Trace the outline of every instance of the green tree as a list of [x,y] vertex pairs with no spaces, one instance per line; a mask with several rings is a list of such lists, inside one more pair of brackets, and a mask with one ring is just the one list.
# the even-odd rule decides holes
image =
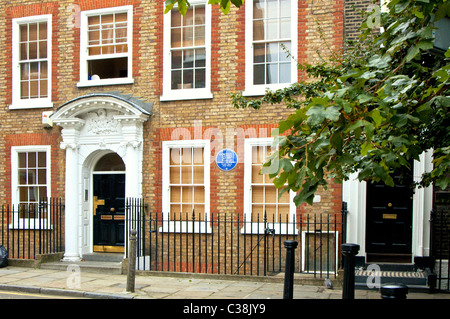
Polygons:
[[449,126],[450,88],[450,49],[440,55],[433,53],[433,26],[436,21],[450,15],[450,4],[445,0],[393,0],[388,3],[388,12],[382,12],[379,20],[384,31],[373,30],[373,15],[380,11],[370,13],[361,27],[361,37],[357,43],[350,44],[343,54],[335,55],[315,65],[299,65],[309,78],[282,90],[267,91],[263,97],[255,100],[233,93],[233,103],[236,108],[260,108],[267,104],[282,104],[293,109],[292,115],[279,123],[278,149],[263,167],[261,173],[269,173],[277,187],[296,192],[295,204],[312,203],[314,195],[319,186],[326,188],[330,180],[341,182],[357,172],[359,180],[381,182],[393,186],[393,172],[401,168],[411,169],[412,159],[418,160],[421,152],[432,151],[434,170],[423,175],[418,187],[433,184],[445,189],[449,183],[450,147],[450,130]]
[[[189,1],[187,0],[166,0],[165,3],[165,13],[170,12],[168,11],[172,10],[175,6],[181,14],[185,16],[187,9],[190,5]],[[244,0],[208,0],[208,4],[220,5],[220,7],[223,13],[228,14],[232,4],[233,6],[239,7],[243,4]]]
[[[393,172],[401,168],[411,169],[412,160],[417,160],[424,151],[432,151],[434,169],[424,174],[417,186],[428,186],[432,183],[443,189],[448,186],[450,179],[450,118],[449,114],[450,100],[450,49],[440,54],[433,51],[433,39],[434,23],[450,15],[450,3],[446,0],[393,0],[388,3],[388,12],[376,11],[368,14],[361,28],[361,38],[355,43],[351,43],[342,54],[336,54],[316,65],[298,65],[307,76],[307,80],[298,82],[285,89],[274,91],[268,90],[262,98],[256,99],[245,98],[240,93],[232,94],[233,105],[237,108],[251,108],[259,109],[266,104],[281,104],[293,110],[292,114],[279,123],[279,134],[276,138],[277,149],[260,172],[275,177],[274,184],[283,191],[291,190],[297,193],[294,200],[296,205],[306,202],[311,204],[315,193],[319,186],[326,188],[330,180],[341,182],[349,178],[350,174],[357,173],[359,180],[381,182],[393,186]],[[244,0],[208,0],[210,4],[218,5],[226,15],[232,6],[240,7]],[[177,6],[180,13],[185,14],[189,4],[188,0],[166,0],[166,13]],[[383,33],[373,28],[373,14],[380,14],[380,24],[383,28]]]

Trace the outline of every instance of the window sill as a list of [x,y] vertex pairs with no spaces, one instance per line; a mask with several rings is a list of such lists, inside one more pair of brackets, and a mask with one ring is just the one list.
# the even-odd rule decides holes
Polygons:
[[265,222],[250,222],[246,221],[241,229],[241,234],[246,235],[254,235],[256,234],[261,235],[265,234],[270,235],[298,235],[299,233],[298,229],[297,229],[296,225],[291,222],[286,223],[282,222],[283,223],[275,222],[276,223],[269,222],[263,223]]
[[77,83],[77,87],[89,87],[102,86],[117,85],[130,84],[134,84],[134,79],[132,78],[122,78],[120,79],[113,79],[95,80],[81,81]]
[[22,221],[22,219],[18,221],[13,222],[15,223],[14,224],[10,224],[8,228],[11,230],[28,230],[32,231],[37,230],[52,230],[53,226],[47,223],[49,222],[45,221],[34,221],[33,219]]
[[9,105],[9,109],[13,110],[26,109],[30,109],[49,108],[53,108],[53,103],[50,101],[43,101],[35,100],[37,101],[31,100],[25,100],[27,101],[13,102],[13,104]]
[[247,97],[256,96],[263,96],[266,94],[266,90],[275,91],[281,89],[285,89],[291,86],[293,84],[286,83],[285,84],[271,85],[267,86],[263,85],[259,86],[250,86],[245,89],[242,94],[244,96],[249,96]]
[[164,95],[160,96],[160,101],[164,102],[167,101],[173,101],[190,100],[211,99],[213,98],[213,94],[211,92],[203,90],[202,91],[188,90],[190,91],[184,90],[180,91],[176,92],[172,91],[168,93],[162,94]]
[[210,221],[193,221],[179,220],[177,221],[164,221],[158,231],[162,233],[208,233],[208,234],[212,232]]

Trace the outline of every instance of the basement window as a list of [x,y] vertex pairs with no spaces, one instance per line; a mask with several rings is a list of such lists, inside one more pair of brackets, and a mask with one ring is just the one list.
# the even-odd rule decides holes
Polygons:
[[108,85],[133,83],[131,71],[132,65],[132,6],[125,6],[127,7],[111,8],[98,10],[88,11],[82,13],[80,37],[81,43],[81,49],[80,56],[81,60],[80,69],[80,81],[77,86],[85,86]]

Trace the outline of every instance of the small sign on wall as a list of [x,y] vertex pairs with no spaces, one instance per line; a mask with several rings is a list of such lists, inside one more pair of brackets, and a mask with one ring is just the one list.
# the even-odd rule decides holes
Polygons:
[[238,162],[238,158],[236,153],[232,150],[228,149],[223,149],[217,154],[216,159],[216,163],[219,168],[224,171],[229,171],[235,168]]

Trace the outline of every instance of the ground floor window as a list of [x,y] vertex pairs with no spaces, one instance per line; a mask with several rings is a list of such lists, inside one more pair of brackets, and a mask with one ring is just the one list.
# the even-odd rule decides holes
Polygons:
[[50,146],[19,146],[17,147],[12,147],[11,155],[12,189],[12,203],[16,212],[16,218],[29,220],[39,218],[47,218],[45,207],[39,207],[39,203],[46,200],[51,193],[50,190]]
[[254,231],[260,232],[265,222],[275,229],[281,230],[279,223],[283,224],[292,223],[295,213],[295,206],[293,202],[292,192],[287,191],[281,194],[281,190],[275,187],[271,178],[266,174],[260,174],[261,169],[267,158],[274,150],[272,144],[273,138],[254,138],[245,140],[244,159],[244,212],[246,221],[255,223]]
[[199,140],[192,140],[188,141],[171,141],[163,142],[163,207],[164,213],[170,221],[192,220],[194,215],[194,221],[203,221],[209,213],[209,198],[210,182],[209,178],[210,164],[210,152],[209,141]]

